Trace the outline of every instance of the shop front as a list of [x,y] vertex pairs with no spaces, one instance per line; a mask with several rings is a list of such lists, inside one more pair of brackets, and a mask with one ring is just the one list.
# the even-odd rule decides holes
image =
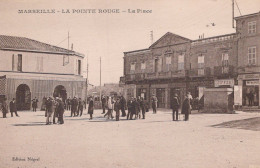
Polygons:
[[241,87],[242,91],[242,106],[245,107],[254,107],[256,108],[260,106],[259,94],[260,90],[259,91],[260,78],[260,74],[240,74],[238,78],[239,79],[238,84]]

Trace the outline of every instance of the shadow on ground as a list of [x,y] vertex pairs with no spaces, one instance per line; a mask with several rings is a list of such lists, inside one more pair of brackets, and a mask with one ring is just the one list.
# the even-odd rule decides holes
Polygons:
[[227,122],[220,123],[222,124],[212,125],[212,127],[219,128],[231,128],[242,129],[256,131],[260,131],[260,117],[256,117],[252,118],[240,120],[236,120]]
[[28,122],[30,123],[22,124],[13,124],[13,126],[42,126],[47,124],[44,122]]

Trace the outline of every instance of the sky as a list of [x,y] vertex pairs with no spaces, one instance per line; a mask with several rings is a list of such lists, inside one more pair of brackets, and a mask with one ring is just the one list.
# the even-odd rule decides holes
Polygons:
[[[86,0],[4,0],[0,0],[0,34],[25,37],[68,49],[68,42],[67,37],[69,31],[70,37],[70,46],[73,42],[73,50],[85,54],[85,59],[83,65],[84,76],[86,77],[87,65],[87,59],[89,66],[89,82],[94,85],[99,85],[100,81],[100,57],[102,61],[101,65],[102,69],[102,84],[107,83],[118,83],[120,76],[123,76],[123,52],[148,48],[151,44],[151,31],[153,31],[153,43],[167,32],[171,32],[193,40],[198,39],[200,35],[204,34],[204,38],[236,32],[232,27],[232,0]],[[236,0],[238,6],[240,10],[235,5],[235,16],[240,16],[240,11],[243,15],[260,12],[260,0]],[[26,13],[18,13],[18,10],[32,10],[35,9],[55,9],[56,14],[36,13],[32,14]],[[96,9],[96,13],[72,13],[74,9]],[[119,9],[120,13],[98,13],[99,9],[105,10],[110,9]],[[129,13],[128,10],[132,11],[137,9],[150,11],[150,13]],[[62,8],[65,12],[68,9],[71,13],[62,13]],[[210,24],[215,22],[216,26]]]

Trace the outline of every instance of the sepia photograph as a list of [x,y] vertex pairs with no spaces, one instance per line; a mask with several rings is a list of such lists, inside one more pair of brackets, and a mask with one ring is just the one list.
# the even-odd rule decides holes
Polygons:
[[260,23],[260,0],[87,0],[0,0],[0,168],[260,168]]

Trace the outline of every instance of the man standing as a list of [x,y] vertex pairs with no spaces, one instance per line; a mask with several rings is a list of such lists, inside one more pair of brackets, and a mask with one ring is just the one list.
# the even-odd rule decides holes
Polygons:
[[146,105],[143,97],[141,97],[140,102],[140,108],[142,112],[142,118],[145,119],[146,107]]
[[107,102],[106,98],[103,94],[102,96],[102,100],[101,98],[102,103],[102,107],[103,111],[102,114],[105,114],[105,110]]
[[90,119],[88,120],[92,120],[93,118],[94,106],[94,102],[91,96],[90,99],[88,109],[88,114],[90,114]]
[[46,120],[46,125],[49,125],[51,123],[50,120],[51,119],[54,108],[54,103],[52,98],[50,97],[49,97],[46,102],[47,115]]
[[126,101],[124,97],[122,95],[120,101],[120,102],[122,114],[122,117],[125,117],[126,115],[125,109],[126,107]]
[[58,101],[58,105],[57,109],[58,115],[58,123],[60,124],[64,124],[63,116],[64,114],[64,104],[61,98],[60,98],[56,101]]
[[117,98],[117,100],[114,105],[114,110],[116,113],[116,121],[119,121],[120,113],[121,106],[120,99],[121,98]]
[[77,112],[78,116],[80,113],[80,116],[82,116],[83,110],[83,100],[82,102],[81,98],[79,98],[78,107],[78,114]]
[[18,118],[19,116],[17,113],[17,108],[15,99],[14,97],[12,101],[11,101],[9,106],[10,106],[11,117],[13,117],[13,111]]
[[182,107],[182,112],[181,113],[185,115],[185,119],[183,120],[188,121],[189,120],[189,116],[191,109],[190,101],[189,94],[187,94],[183,102]]
[[157,101],[158,101],[156,96],[154,94],[152,97],[152,103],[153,113],[156,114],[157,110]]
[[174,122],[175,120],[175,113],[176,115],[176,119],[178,122],[178,114],[179,104],[180,106],[178,96],[175,92],[173,99],[171,103],[172,113],[172,118]]
[[32,107],[34,112],[36,112],[37,105],[38,101],[39,100],[35,97],[32,101]]
[[7,99],[5,97],[4,100],[2,103],[1,107],[3,115],[3,118],[6,118],[6,114],[8,113],[8,106],[6,102]]
[[128,102],[127,105],[128,107],[127,120],[129,119],[132,120],[134,109],[135,108],[134,104],[133,100],[134,102],[134,98],[132,96],[131,98]]

